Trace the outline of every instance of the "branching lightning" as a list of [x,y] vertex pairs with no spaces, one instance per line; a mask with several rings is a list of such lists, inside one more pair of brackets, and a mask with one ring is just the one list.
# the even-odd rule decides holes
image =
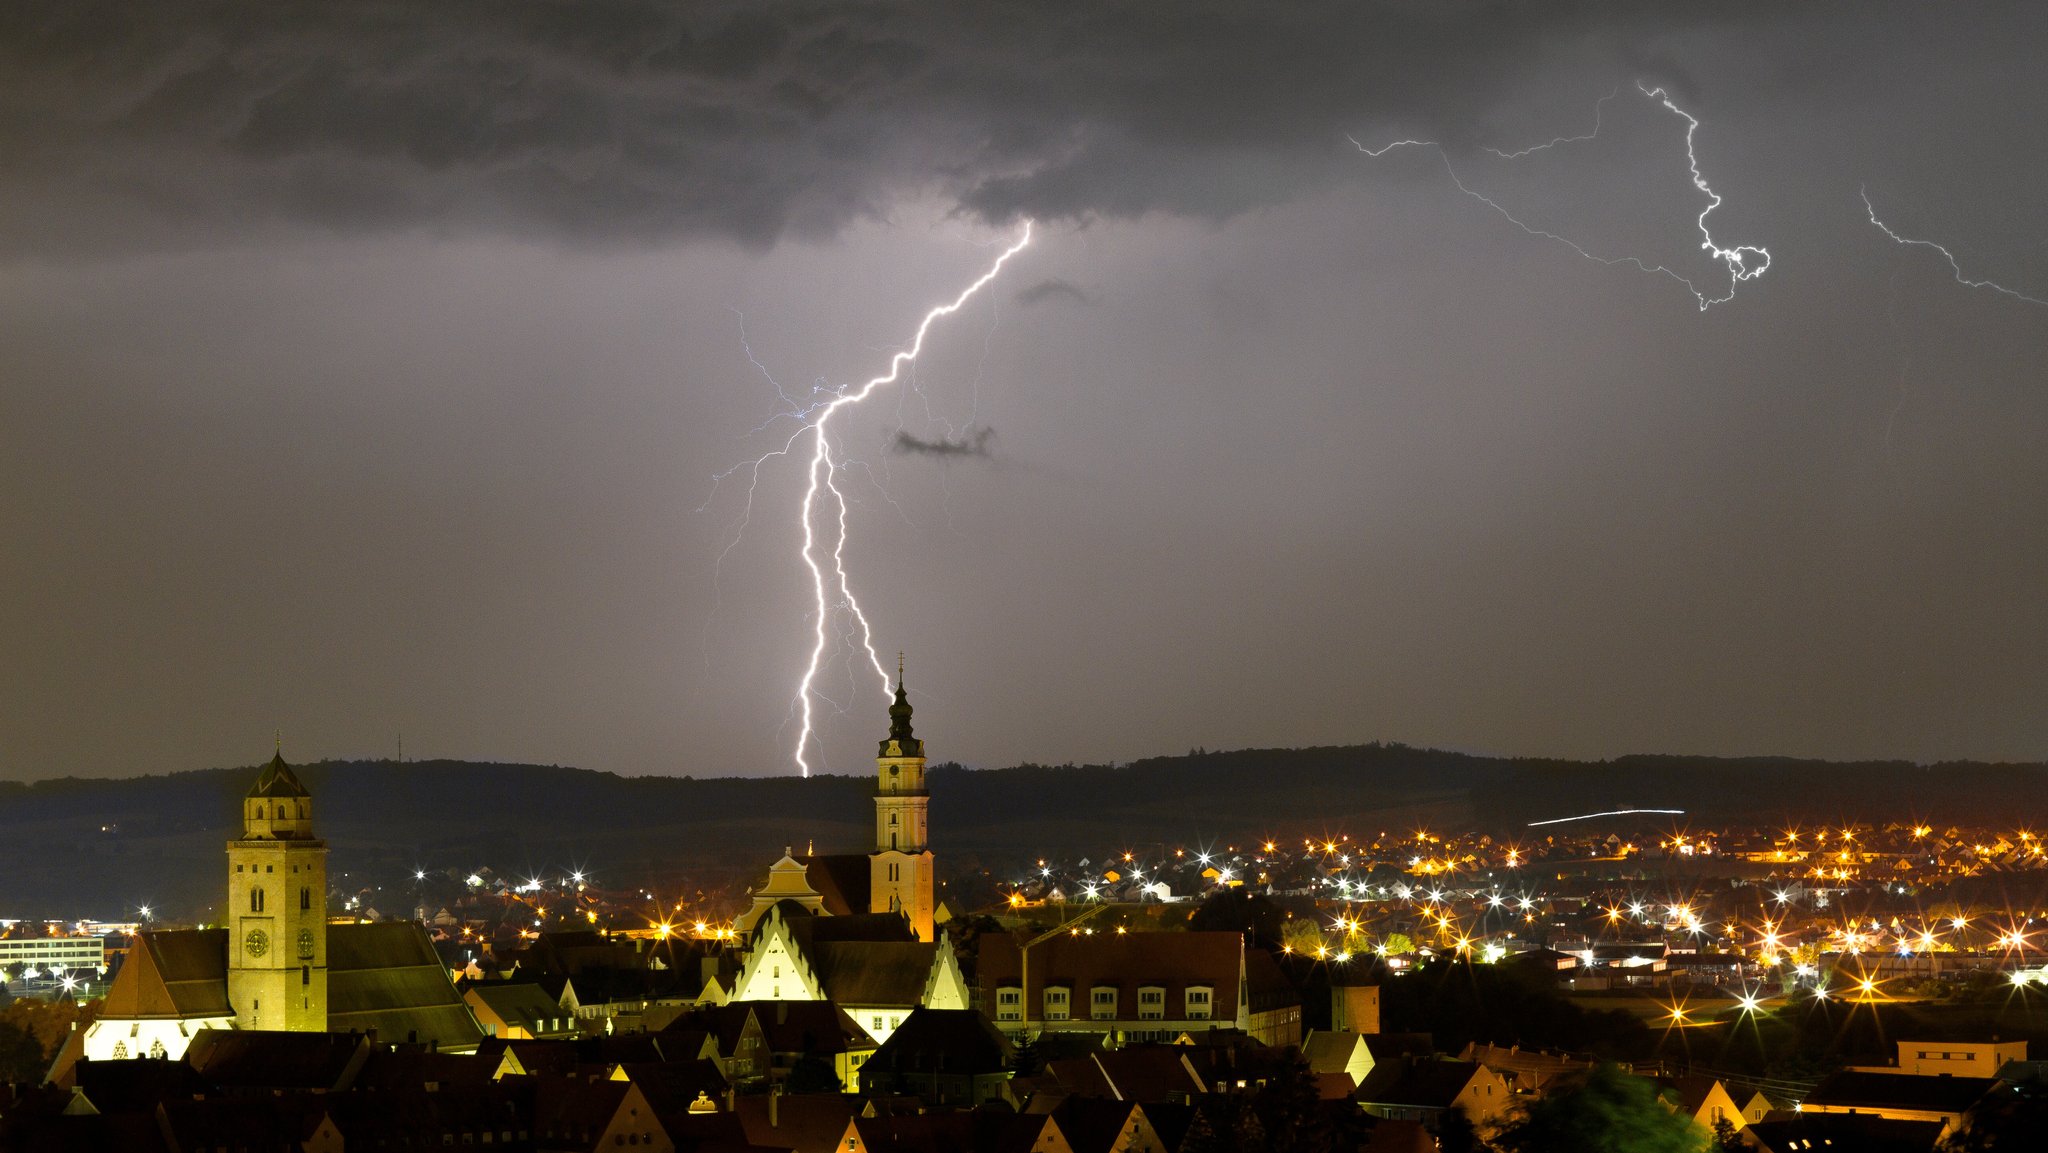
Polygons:
[[[1001,252],[983,274],[950,301],[926,312],[908,347],[892,354],[886,371],[851,389],[814,385],[810,404],[800,403],[769,374],[748,348],[748,358],[775,386],[785,408],[763,425],[763,430],[785,417],[797,420],[799,427],[779,447],[715,476],[714,486],[743,472],[747,479],[747,496],[736,526],[742,532],[752,518],[754,494],[762,467],[773,458],[795,454],[809,437],[805,489],[799,508],[800,558],[811,579],[813,594],[813,644],[792,701],[800,723],[793,759],[805,777],[812,768],[808,757],[815,734],[816,679],[826,657],[835,608],[841,612],[842,641],[856,642],[875,672],[885,701],[891,695],[889,673],[875,648],[870,623],[853,592],[845,558],[849,510],[845,492],[838,483],[839,471],[851,465],[836,458],[828,430],[833,416],[899,379],[906,365],[914,365],[934,324],[958,311],[999,276],[1007,262],[1031,243],[1032,225],[1027,220],[1020,237]],[[829,518],[832,527],[829,551],[820,544],[817,529],[821,492],[832,507]],[[738,540],[736,536],[720,554],[720,562]]]
[[[1734,298],[1740,283],[1761,276],[1770,267],[1771,255],[1764,247],[1746,245],[1722,246],[1715,241],[1706,218],[1724,202],[1708,183],[1700,170],[1694,140],[1700,121],[1676,105],[1662,87],[1650,88],[1639,81],[1635,87],[1646,98],[1654,100],[1687,123],[1685,141],[1692,183],[1709,201],[1696,218],[1702,249],[1728,270],[1730,280],[1726,294],[1710,296],[1689,278],[1664,264],[1653,264],[1634,256],[1606,257],[1597,254],[1570,238],[1524,222],[1500,203],[1467,185],[1455,168],[1445,147],[1435,140],[1403,139],[1370,149],[1355,138],[1346,137],[1361,152],[1374,159],[1398,148],[1422,147],[1435,150],[1454,186],[1462,193],[1486,205],[1525,233],[1562,243],[1583,258],[1606,265],[1631,265],[1642,271],[1666,275],[1684,285],[1695,298],[1701,311]],[[1612,92],[1597,103],[1594,130],[1584,135],[1555,138],[1548,142],[1513,151],[1489,148],[1483,150],[1505,160],[1513,160],[1556,147],[1593,140],[1600,133],[1602,107],[1616,95]]]
[[1865,206],[1870,222],[1900,246],[1928,248],[1940,253],[1951,267],[1953,276],[1957,283],[1972,289],[1988,289],[2026,303],[2048,306],[2048,301],[2025,294],[1987,279],[1972,279],[1965,276],[1955,255],[1947,248],[1935,242],[1902,236],[1878,218],[1866,188],[1859,188],[1859,194]]

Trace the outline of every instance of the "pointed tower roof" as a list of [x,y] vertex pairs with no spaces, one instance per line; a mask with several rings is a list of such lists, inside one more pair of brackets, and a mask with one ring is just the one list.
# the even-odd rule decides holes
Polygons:
[[908,701],[902,677],[901,659],[899,655],[899,677],[895,692],[894,702],[888,709],[891,722],[888,736],[879,743],[879,755],[884,757],[895,756],[923,756],[922,743],[914,737],[912,725],[912,707]]
[[282,758],[280,749],[263,769],[246,797],[292,798],[309,797],[310,793],[297,778],[290,767]]

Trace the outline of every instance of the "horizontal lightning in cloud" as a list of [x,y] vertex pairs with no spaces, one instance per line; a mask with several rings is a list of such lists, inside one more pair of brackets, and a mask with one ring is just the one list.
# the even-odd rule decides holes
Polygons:
[[1947,248],[1935,242],[1903,236],[1884,223],[1878,216],[1866,188],[1859,188],[1859,194],[1865,206],[1870,222],[1900,246],[1928,248],[1940,253],[1950,266],[1956,283],[1972,289],[1987,289],[2026,303],[2048,306],[2048,300],[2028,295],[1987,279],[1971,279],[1965,275],[1955,255]]
[[1686,810],[1678,809],[1644,808],[1626,809],[1598,812],[1567,817],[1529,822],[1526,827],[1537,827],[1612,816],[1645,814],[1660,815],[1683,815]]
[[[1587,260],[1607,265],[1631,265],[1642,271],[1666,275],[1684,285],[1695,298],[1701,311],[1733,299],[1740,283],[1760,277],[1770,267],[1771,255],[1764,247],[1745,245],[1724,246],[1715,241],[1706,220],[1724,201],[1709,184],[1700,170],[1694,140],[1700,121],[1676,105],[1663,88],[1649,88],[1638,81],[1637,90],[1687,122],[1685,141],[1692,184],[1709,200],[1695,220],[1701,237],[1700,247],[1729,272],[1730,282],[1725,294],[1711,296],[1688,277],[1664,264],[1655,264],[1634,256],[1604,257],[1561,234],[1529,224],[1495,200],[1469,186],[1458,173],[1442,143],[1432,140],[1402,139],[1371,149],[1352,137],[1346,137],[1363,154],[1374,159],[1398,148],[1428,147],[1436,152],[1454,186],[1462,193],[1486,205],[1527,234],[1559,242]],[[1507,161],[1556,147],[1596,139],[1601,128],[1601,108],[1616,95],[1612,93],[1597,102],[1594,131],[1580,136],[1558,137],[1546,143],[1512,151],[1490,148],[1484,150]]]

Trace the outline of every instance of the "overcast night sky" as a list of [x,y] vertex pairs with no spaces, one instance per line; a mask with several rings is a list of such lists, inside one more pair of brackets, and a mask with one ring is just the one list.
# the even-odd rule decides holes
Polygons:
[[[863,383],[1034,220],[1035,241],[932,336],[911,378],[833,416],[853,583],[889,661],[902,648],[931,755],[978,765],[1120,759],[1206,748],[1393,740],[1492,753],[1600,757],[1636,752],[2041,760],[2048,752],[2048,306],[1961,283],[1939,251],[1897,244],[1868,220],[1859,188],[1899,235],[1946,244],[1965,275],[2048,300],[2048,13],[2040,5],[948,3],[126,3],[12,4],[0,21],[0,778],[133,774],[257,762],[278,728],[294,758],[447,755],[698,776],[793,773],[793,693],[812,641],[796,516],[807,446],[763,464],[748,513],[745,465],[802,432],[788,405]],[[884,725],[882,692],[838,647],[820,682],[822,768],[864,772]],[[1738,285],[1701,245],[1683,122],[1637,82],[1692,113],[1715,242],[1769,249],[1769,271]],[[1452,184],[1445,157],[1472,191],[1601,259],[1525,231]],[[1615,261],[1633,256],[1732,299],[1703,311],[1683,282]],[[1405,137],[1443,145],[1360,152]]]

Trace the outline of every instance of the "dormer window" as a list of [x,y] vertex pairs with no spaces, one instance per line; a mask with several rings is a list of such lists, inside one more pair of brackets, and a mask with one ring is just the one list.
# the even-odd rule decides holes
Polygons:
[[1062,987],[1049,987],[1044,990],[1044,1016],[1047,1021],[1063,1021],[1069,1019],[1070,1003],[1069,989]]

